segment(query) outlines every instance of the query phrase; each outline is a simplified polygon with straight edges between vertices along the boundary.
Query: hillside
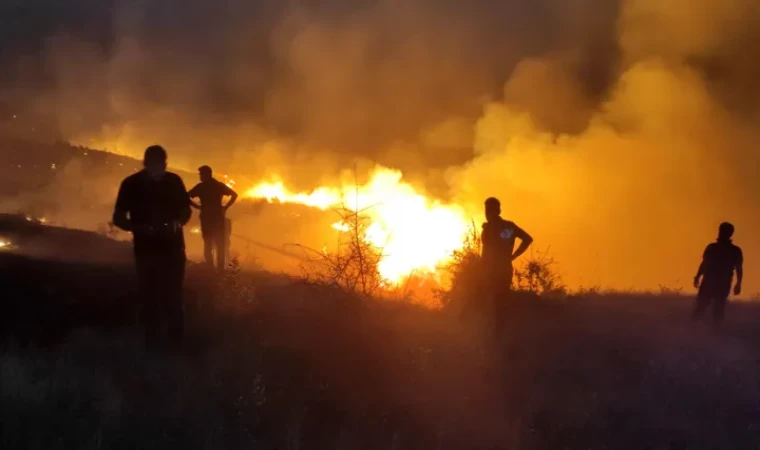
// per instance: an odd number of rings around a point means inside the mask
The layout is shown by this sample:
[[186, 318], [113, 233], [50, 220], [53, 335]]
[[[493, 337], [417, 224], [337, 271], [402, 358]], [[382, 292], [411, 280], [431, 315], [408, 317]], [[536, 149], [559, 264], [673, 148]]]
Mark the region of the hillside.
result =
[[105, 177], [121, 178], [140, 168], [140, 163], [134, 159], [105, 152], [71, 145], [65, 142], [49, 143], [38, 142], [2, 136], [0, 140], [0, 163], [4, 179], [0, 186], [0, 196], [15, 196], [27, 191], [38, 189], [51, 183], [60, 171], [69, 165], [75, 163], [81, 165], [84, 172]]
[[[0, 213], [17, 213], [65, 227], [94, 231], [105, 230], [110, 219], [118, 187], [122, 179], [141, 168], [141, 162], [134, 159], [102, 151], [70, 145], [64, 142], [50, 143], [0, 136]], [[293, 263], [298, 264], [298, 254], [285, 247], [296, 242], [320, 248], [324, 245], [324, 235], [336, 218], [332, 212], [324, 212], [298, 205], [270, 205], [265, 202], [241, 199], [228, 214], [234, 223], [232, 249], [241, 262], [249, 266], [264, 263], [273, 270], [294, 270]], [[200, 236], [191, 232], [200, 225], [196, 212], [188, 226], [187, 242], [191, 258], [201, 259], [202, 245]], [[188, 188], [197, 182], [197, 174], [173, 170], [183, 178]]]
[[[4, 350], [0, 360], [0, 435], [3, 448], [85, 448], [492, 449], [746, 449], [760, 442], [756, 422], [760, 400], [758, 355], [760, 310], [754, 305], [732, 305], [724, 329], [689, 322], [689, 298], [659, 296], [595, 295], [554, 301], [535, 299], [510, 306], [507, 335], [500, 342], [489, 338], [477, 316], [468, 319], [400, 304], [357, 299], [335, 290], [263, 273], [231, 272], [216, 284], [200, 267], [190, 266], [187, 281], [189, 336], [185, 352], [179, 355], [143, 353], [139, 334], [132, 274], [122, 245], [97, 235], [36, 225], [6, 217], [0, 220], [0, 236], [15, 232], [19, 247], [0, 251]], [[83, 249], [74, 259], [18, 254], [31, 241], [53, 248], [63, 240]]]

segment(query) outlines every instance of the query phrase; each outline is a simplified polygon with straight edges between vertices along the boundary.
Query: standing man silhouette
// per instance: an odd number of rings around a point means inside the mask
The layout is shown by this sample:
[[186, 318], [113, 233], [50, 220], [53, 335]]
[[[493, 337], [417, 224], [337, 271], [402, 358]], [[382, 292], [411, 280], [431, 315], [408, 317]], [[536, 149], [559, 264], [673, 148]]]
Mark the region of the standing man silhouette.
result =
[[[493, 304], [495, 317], [496, 331], [500, 332], [503, 326], [504, 318], [504, 307], [511, 293], [512, 280], [514, 272], [513, 261], [525, 253], [534, 240], [528, 233], [513, 222], [505, 220], [501, 217], [501, 208], [499, 199], [492, 197], [485, 200], [485, 214], [487, 222], [483, 224], [483, 230], [481, 235], [482, 249], [482, 260], [486, 285], [486, 290]], [[515, 252], [515, 239], [520, 239], [520, 244]]]
[[[221, 273], [225, 267], [225, 255], [227, 246], [225, 213], [237, 200], [238, 194], [225, 184], [212, 177], [212, 168], [204, 165], [198, 169], [201, 182], [191, 189], [189, 193], [190, 198], [200, 198], [200, 204], [191, 201], [191, 206], [200, 209], [201, 230], [204, 243], [204, 254], [206, 263], [213, 267], [214, 263], [214, 249], [216, 252], [217, 268]], [[223, 196], [231, 196], [230, 201], [226, 205], [222, 205]]]
[[184, 330], [184, 309], [182, 293], [186, 260], [183, 227], [191, 217], [190, 201], [184, 184], [179, 176], [167, 171], [167, 152], [160, 146], [155, 145], [146, 149], [144, 156], [144, 169], [124, 179], [120, 187], [116, 201], [112, 220], [115, 226], [133, 234], [133, 244], [139, 287], [141, 293], [146, 331], [146, 346], [152, 348], [157, 345], [162, 324], [167, 324], [169, 338], [176, 347], [180, 345]]
[[736, 272], [736, 283], [734, 287], [734, 295], [740, 295], [742, 290], [743, 270], [743, 254], [741, 248], [733, 244], [731, 239], [735, 229], [731, 223], [725, 222], [719, 225], [718, 240], [707, 246], [703, 254], [703, 260], [694, 279], [694, 286], [699, 289], [694, 310], [694, 318], [701, 318], [708, 306], [712, 305], [713, 320], [716, 324], [723, 320], [726, 305], [731, 289], [734, 272]]

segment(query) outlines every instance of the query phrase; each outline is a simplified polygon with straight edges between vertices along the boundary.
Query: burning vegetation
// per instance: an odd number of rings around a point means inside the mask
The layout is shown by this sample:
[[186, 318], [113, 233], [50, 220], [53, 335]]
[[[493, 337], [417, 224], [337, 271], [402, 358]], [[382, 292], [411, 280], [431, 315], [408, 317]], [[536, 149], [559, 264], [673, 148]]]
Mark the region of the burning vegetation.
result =
[[434, 275], [443, 264], [449, 262], [454, 252], [463, 246], [468, 224], [467, 215], [461, 207], [430, 199], [402, 180], [402, 172], [385, 168], [377, 168], [371, 174], [367, 183], [361, 185], [345, 183], [341, 188], [321, 187], [307, 193], [294, 193], [287, 189], [282, 182], [261, 183], [245, 191], [244, 197], [284, 203], [295, 203], [323, 210], [340, 209], [341, 218], [333, 224], [333, 228], [344, 233], [361, 233], [360, 240], [372, 247], [373, 252], [378, 252], [377, 269], [384, 282], [398, 285], [411, 275]]

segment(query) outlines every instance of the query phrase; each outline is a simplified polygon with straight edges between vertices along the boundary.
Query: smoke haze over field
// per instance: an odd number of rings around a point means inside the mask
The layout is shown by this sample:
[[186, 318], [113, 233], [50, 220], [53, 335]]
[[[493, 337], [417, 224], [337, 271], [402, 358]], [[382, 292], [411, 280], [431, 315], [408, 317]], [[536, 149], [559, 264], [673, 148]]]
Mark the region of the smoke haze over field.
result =
[[760, 291], [760, 269], [752, 263], [760, 245], [751, 234], [760, 227], [760, 209], [756, 202], [760, 99], [755, 83], [760, 74], [760, 6], [755, 0], [605, 0], [471, 1], [437, 0], [287, 1], [121, 0], [3, 1], [0, 10], [1, 63], [10, 69], [1, 76], [0, 101], [20, 111], [51, 116], [63, 138], [137, 157], [149, 143], [164, 143], [176, 165], [191, 169], [203, 163], [256, 180], [275, 172], [298, 189], [309, 189], [332, 180], [340, 169], [378, 164], [402, 169], [406, 178], [431, 195], [463, 205], [480, 219], [482, 199], [493, 194], [502, 199], [506, 215], [531, 231], [540, 250], [550, 245], [568, 283], [626, 288], [689, 285], [704, 246], [714, 238], [721, 220], [734, 222], [748, 262], [746, 291]]

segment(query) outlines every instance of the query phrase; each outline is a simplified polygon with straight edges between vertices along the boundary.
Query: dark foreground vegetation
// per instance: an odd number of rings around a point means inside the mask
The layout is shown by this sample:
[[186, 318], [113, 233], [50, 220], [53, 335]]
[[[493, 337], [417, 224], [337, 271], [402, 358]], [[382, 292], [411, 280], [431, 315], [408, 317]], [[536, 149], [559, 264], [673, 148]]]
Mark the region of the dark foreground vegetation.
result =
[[[271, 275], [230, 271], [223, 281], [213, 282], [201, 267], [188, 268], [188, 337], [185, 352], [148, 354], [142, 349], [133, 279], [126, 257], [90, 262], [0, 251], [0, 277], [3, 350], [0, 359], [0, 448], [9, 449], [475, 449], [748, 449], [760, 446], [760, 309], [751, 305], [731, 305], [728, 322], [720, 329], [689, 321], [690, 299], [678, 296], [587, 295], [554, 299], [524, 298], [511, 306], [507, 335], [499, 342], [489, 337], [478, 315], [464, 319], [448, 310], [434, 311], [398, 303], [362, 300], [338, 290]], [[37, 227], [35, 233], [16, 229], [16, 239], [62, 239], [79, 248], [110, 248], [116, 255], [125, 248], [96, 235]]]

